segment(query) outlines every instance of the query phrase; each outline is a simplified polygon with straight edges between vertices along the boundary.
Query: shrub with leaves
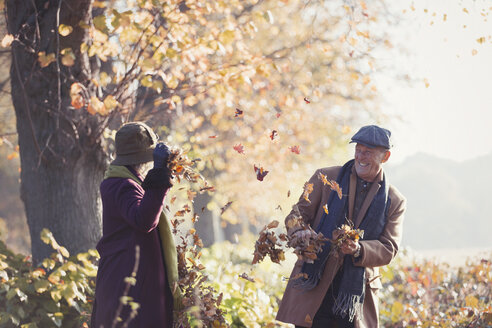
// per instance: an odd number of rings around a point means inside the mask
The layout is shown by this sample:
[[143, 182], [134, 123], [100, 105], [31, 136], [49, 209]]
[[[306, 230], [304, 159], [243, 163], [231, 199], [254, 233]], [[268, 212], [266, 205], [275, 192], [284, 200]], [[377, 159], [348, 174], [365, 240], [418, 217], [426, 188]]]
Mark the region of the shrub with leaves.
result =
[[405, 264], [398, 262], [382, 269], [383, 286], [382, 291], [380, 317], [383, 326], [389, 328], [412, 327], [441, 327], [492, 328], [492, 253], [490, 259], [469, 260], [465, 266], [457, 268], [452, 268], [445, 264], [428, 261], [419, 262], [414, 260]]
[[44, 259], [39, 266], [34, 266], [29, 257], [14, 253], [8, 249], [4, 243], [0, 241], [0, 326], [5, 328], [12, 327], [34, 328], [65, 327], [88, 327], [92, 307], [97, 269], [96, 262], [99, 254], [94, 250], [71, 256], [63, 246], [58, 245], [51, 232], [44, 228], [41, 234], [42, 241], [51, 246], [55, 252], [48, 258]]

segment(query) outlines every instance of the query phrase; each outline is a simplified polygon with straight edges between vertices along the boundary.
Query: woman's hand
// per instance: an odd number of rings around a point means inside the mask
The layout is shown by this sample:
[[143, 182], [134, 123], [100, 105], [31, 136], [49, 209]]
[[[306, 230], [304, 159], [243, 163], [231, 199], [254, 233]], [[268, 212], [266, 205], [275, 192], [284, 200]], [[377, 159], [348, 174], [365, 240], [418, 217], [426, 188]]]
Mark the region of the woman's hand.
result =
[[169, 149], [164, 143], [160, 142], [156, 146], [153, 152], [154, 166], [154, 168], [165, 168], [167, 165], [168, 160], [170, 155], [170, 151]]

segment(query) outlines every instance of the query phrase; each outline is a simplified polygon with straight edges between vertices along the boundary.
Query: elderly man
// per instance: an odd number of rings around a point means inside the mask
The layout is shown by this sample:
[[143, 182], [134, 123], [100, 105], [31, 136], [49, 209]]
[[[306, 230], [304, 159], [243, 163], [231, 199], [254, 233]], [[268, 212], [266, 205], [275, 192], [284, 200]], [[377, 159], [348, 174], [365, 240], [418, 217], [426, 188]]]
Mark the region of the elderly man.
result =
[[[302, 220], [325, 236], [336, 239], [341, 224], [352, 224], [356, 228], [364, 230], [364, 237], [359, 241], [348, 240], [336, 251], [330, 251], [332, 245], [327, 241], [315, 262], [311, 264], [298, 260], [293, 270], [277, 315], [277, 320], [294, 324], [298, 327], [340, 327], [371, 328], [378, 327], [378, 290], [382, 287], [378, 267], [388, 264], [396, 256], [401, 238], [403, 218], [406, 206], [406, 200], [388, 181], [381, 166], [390, 158], [390, 131], [374, 125], [362, 127], [352, 138], [351, 143], [356, 143], [354, 159], [341, 166], [318, 169], [308, 182], [314, 185], [308, 201], [302, 196], [297, 204], [299, 213], [293, 210], [285, 219], [289, 235], [311, 233], [288, 222], [301, 213]], [[327, 179], [336, 180], [344, 193], [341, 198], [320, 180], [320, 174], [325, 175]], [[327, 204], [328, 214], [323, 208]]]

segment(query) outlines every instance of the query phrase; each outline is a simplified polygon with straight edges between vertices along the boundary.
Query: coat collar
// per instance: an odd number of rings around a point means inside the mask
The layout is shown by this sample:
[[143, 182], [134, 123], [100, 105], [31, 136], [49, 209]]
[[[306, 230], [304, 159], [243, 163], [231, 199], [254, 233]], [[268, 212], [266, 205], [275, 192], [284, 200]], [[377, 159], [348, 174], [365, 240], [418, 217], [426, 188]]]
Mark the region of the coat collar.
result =
[[381, 182], [383, 178], [383, 169], [381, 169], [377, 176], [375, 180], [372, 184], [362, 205], [356, 218], [353, 218], [353, 212], [355, 201], [356, 187], [357, 179], [357, 175], [354, 167], [353, 166], [350, 178], [349, 191], [349, 198], [348, 219], [354, 223], [354, 227], [358, 228], [362, 221], [367, 211], [375, 196], [379, 190]]

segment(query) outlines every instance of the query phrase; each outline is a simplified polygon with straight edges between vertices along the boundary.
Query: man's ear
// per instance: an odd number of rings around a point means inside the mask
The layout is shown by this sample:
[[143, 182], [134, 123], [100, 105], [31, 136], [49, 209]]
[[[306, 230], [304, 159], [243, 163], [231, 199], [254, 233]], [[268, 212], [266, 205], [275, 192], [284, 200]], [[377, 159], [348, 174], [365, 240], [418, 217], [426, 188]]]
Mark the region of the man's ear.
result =
[[391, 152], [388, 150], [386, 150], [384, 154], [384, 156], [382, 160], [382, 164], [383, 163], [387, 162], [391, 155]]

